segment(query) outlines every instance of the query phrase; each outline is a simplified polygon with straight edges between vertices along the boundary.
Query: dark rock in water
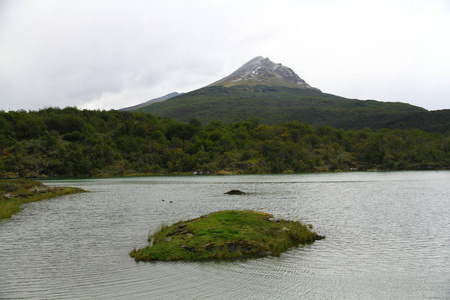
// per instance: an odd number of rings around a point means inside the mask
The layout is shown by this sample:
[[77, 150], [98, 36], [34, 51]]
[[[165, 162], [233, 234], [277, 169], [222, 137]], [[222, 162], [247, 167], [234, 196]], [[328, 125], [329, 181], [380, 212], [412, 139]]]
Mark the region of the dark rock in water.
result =
[[244, 195], [245, 193], [245, 192], [238, 190], [231, 190], [227, 192], [224, 194], [237, 195]]
[[314, 236], [315, 240], [320, 240], [325, 239], [325, 236], [322, 236], [317, 234]]

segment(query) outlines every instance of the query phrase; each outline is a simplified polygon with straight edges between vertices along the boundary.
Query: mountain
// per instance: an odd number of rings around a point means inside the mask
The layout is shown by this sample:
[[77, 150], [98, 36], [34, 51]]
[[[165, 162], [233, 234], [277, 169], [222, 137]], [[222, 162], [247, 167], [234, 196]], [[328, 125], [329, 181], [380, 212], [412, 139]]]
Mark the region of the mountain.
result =
[[[351, 99], [325, 93], [316, 88], [312, 87], [302, 79], [291, 69], [280, 64], [274, 63], [267, 58], [259, 56], [251, 60], [229, 75], [205, 87], [162, 101], [139, 107], [135, 111], [150, 113], [154, 115], [171, 118], [185, 123], [194, 117], [206, 125], [213, 121], [221, 121], [227, 123], [245, 120], [255, 117], [259, 118], [262, 123], [271, 124], [279, 124], [293, 121], [306, 122], [315, 126], [323, 125], [347, 129], [361, 129], [367, 127], [374, 129], [385, 128], [415, 128], [432, 131], [444, 132], [450, 130], [450, 110], [430, 112], [423, 108], [411, 105], [406, 103]], [[432, 120], [437, 117], [437, 121]]]
[[260, 85], [299, 88], [320, 90], [313, 88], [302, 79], [291, 69], [280, 64], [276, 64], [266, 58], [259, 56], [248, 62], [228, 76], [208, 86], [220, 86], [227, 87], [248, 85], [251, 86]]
[[182, 94], [184, 93], [173, 92], [164, 96], [153, 99], [150, 100], [140, 104], [133, 106], [120, 109], [118, 110], [121, 111], [133, 111], [155, 103], [164, 101]]

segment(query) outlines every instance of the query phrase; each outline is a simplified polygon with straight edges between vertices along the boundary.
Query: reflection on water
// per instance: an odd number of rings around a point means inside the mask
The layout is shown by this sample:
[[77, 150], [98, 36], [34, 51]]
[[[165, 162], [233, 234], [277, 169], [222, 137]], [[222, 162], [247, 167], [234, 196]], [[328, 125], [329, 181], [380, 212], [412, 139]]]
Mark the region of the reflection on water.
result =
[[[92, 192], [27, 204], [20, 213], [0, 223], [0, 299], [280, 299], [297, 299], [386, 298], [397, 299], [450, 298], [450, 171], [426, 172], [352, 173], [284, 175], [153, 177], [46, 181], [50, 185], [81, 187]], [[154, 231], [163, 223], [169, 224], [182, 219], [188, 219], [222, 209], [246, 209], [266, 211], [277, 217], [298, 220], [314, 224], [316, 232], [327, 236], [326, 240], [286, 252], [279, 257], [272, 257], [224, 262], [174, 263], [136, 263], [128, 255], [132, 248], [145, 246], [149, 232]], [[243, 196], [223, 195], [230, 189], [239, 189], [248, 193]]]

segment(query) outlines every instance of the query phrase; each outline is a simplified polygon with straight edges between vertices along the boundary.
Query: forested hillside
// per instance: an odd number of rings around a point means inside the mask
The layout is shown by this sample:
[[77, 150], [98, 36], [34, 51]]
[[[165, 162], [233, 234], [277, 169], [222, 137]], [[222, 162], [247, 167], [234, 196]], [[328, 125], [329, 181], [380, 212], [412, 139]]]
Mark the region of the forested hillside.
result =
[[450, 131], [450, 110], [428, 111], [422, 108], [405, 103], [350, 99], [328, 94], [312, 89], [291, 88], [274, 86], [256, 86], [242, 86], [226, 87], [214, 86], [202, 88], [164, 101], [141, 107], [136, 111], [146, 112], [186, 123], [191, 118], [197, 118], [205, 124], [219, 120], [226, 123], [236, 122], [254, 117], [259, 117], [267, 124], [281, 124], [293, 121], [303, 122], [316, 126], [331, 126], [337, 128], [356, 130], [368, 127], [374, 129], [388, 128], [393, 129], [411, 129], [416, 128], [427, 131], [440, 132]]
[[225, 174], [230, 173], [270, 173], [369, 170], [450, 169], [450, 133], [431, 133], [418, 130], [373, 130], [369, 129], [353, 130], [336, 129], [328, 126], [313, 126], [295, 121], [277, 125], [265, 125], [257, 118], [226, 124], [216, 120], [204, 125], [196, 118], [184, 123], [143, 113], [79, 110], [75, 108], [49, 108], [38, 111], [0, 112], [0, 178], [23, 177], [69, 177], [144, 174], [175, 174], [201, 172]]

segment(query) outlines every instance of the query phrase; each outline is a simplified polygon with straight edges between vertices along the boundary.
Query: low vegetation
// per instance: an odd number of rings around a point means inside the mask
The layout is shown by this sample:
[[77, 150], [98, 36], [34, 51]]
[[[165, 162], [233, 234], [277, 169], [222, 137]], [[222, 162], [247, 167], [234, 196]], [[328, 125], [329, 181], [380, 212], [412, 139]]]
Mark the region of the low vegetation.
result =
[[346, 130], [325, 126], [314, 126], [296, 121], [275, 125], [266, 125], [258, 117], [232, 123], [216, 121], [204, 124], [197, 119], [191, 119], [185, 124], [170, 119], [158, 117], [145, 113], [81, 110], [71, 107], [63, 109], [49, 108], [38, 111], [0, 112], [0, 178], [47, 177], [87, 177], [156, 174], [232, 174], [324, 172], [358, 170], [407, 170], [450, 169], [450, 131], [443, 133], [428, 132], [415, 129], [375, 130], [368, 128], [357, 130]]
[[304, 225], [298, 221], [274, 220], [272, 215], [262, 212], [229, 210], [217, 212], [191, 220], [179, 222], [170, 226], [162, 226], [160, 230], [149, 238], [150, 246], [138, 250], [134, 249], [129, 255], [137, 261], [171, 261], [184, 260], [189, 261], [211, 259], [226, 259], [244, 257], [275, 255], [301, 244], [309, 244], [323, 237], [310, 230], [312, 226]]
[[63, 188], [59, 187], [50, 187], [45, 185], [38, 181], [23, 179], [19, 179], [17, 180], [0, 180], [0, 220], [9, 218], [14, 214], [20, 211], [20, 205], [25, 203], [37, 201], [63, 195], [74, 193], [82, 192], [82, 190], [77, 188], [67, 187]]

